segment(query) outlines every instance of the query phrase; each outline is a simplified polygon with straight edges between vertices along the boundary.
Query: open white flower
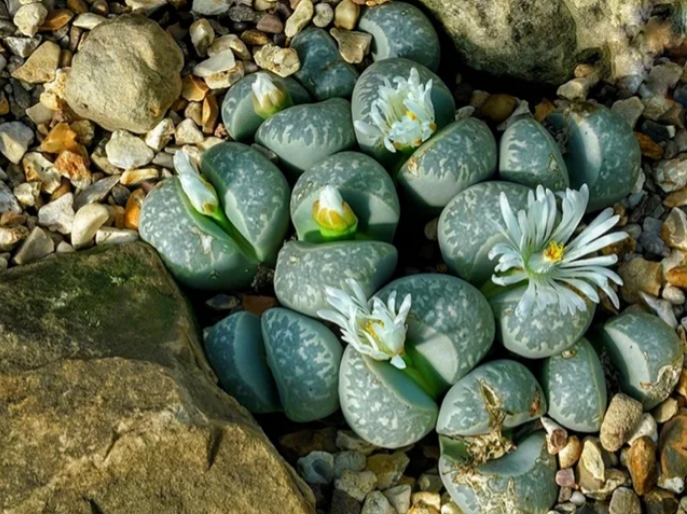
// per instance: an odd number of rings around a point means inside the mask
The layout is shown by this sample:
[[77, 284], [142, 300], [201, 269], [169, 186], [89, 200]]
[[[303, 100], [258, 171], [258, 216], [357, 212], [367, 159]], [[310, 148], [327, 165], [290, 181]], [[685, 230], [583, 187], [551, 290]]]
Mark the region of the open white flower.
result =
[[198, 169], [188, 153], [182, 150], [178, 150], [174, 155], [173, 161], [182, 187], [189, 200], [195, 209], [199, 212], [206, 215], [212, 215], [219, 207], [219, 202], [215, 188], [200, 174]]
[[339, 191], [336, 187], [327, 184], [320, 192], [318, 200], [313, 203], [312, 214], [313, 218], [320, 228], [321, 233], [328, 237], [340, 237], [356, 232], [358, 219], [348, 203], [344, 201]]
[[490, 260], [499, 257], [496, 272], [511, 272], [504, 275], [493, 274], [492, 279], [496, 284], [505, 286], [528, 280], [528, 286], [517, 307], [516, 314], [521, 317], [540, 311], [549, 305], [558, 303], [562, 313], [573, 312], [586, 309], [585, 301], [581, 294], [597, 304], [600, 300], [596, 287], [601, 288], [617, 308], [619, 304], [617, 295], [608, 282], [622, 285], [622, 281], [618, 275], [606, 267], [617, 262], [617, 255], [593, 256], [589, 255], [628, 236], [624, 231], [606, 234], [620, 220], [611, 207], [605, 210], [571, 241], [572, 236], [585, 213], [589, 198], [589, 188], [584, 184], [580, 191], [570, 190], [559, 194], [562, 198], [562, 215], [557, 225], [558, 211], [554, 192], [539, 186], [535, 193], [530, 190], [527, 209], [514, 213], [505, 194], [501, 193], [500, 206], [505, 226], [497, 226], [508, 242], [496, 244], [489, 254]]
[[253, 93], [253, 105], [256, 113], [263, 118], [267, 118], [291, 105], [291, 100], [289, 92], [285, 87], [275, 84], [269, 75], [264, 72], [259, 72], [255, 81], [251, 86]]
[[358, 352], [376, 360], [389, 360], [392, 365], [399, 369], [405, 369], [406, 365], [403, 359], [407, 328], [406, 321], [411, 305], [411, 294], [407, 295], [396, 312], [396, 291], [390, 293], [386, 305], [380, 298], [374, 297], [368, 301], [360, 285], [354, 279], [347, 279], [346, 283], [353, 295], [342, 290], [329, 287], [325, 289], [328, 303], [335, 309], [323, 309], [316, 312], [321, 318], [339, 325], [342, 330], [342, 339], [352, 345]]
[[412, 68], [409, 79], [397, 76], [393, 80], [396, 85], [395, 89], [388, 80], [379, 88], [379, 97], [372, 103], [370, 115], [372, 125], [359, 120], [355, 120], [355, 127], [362, 133], [382, 140], [388, 151], [394, 153], [398, 150], [402, 151], [415, 148], [431, 137], [436, 130], [434, 106], [431, 99], [433, 81], [429, 80], [424, 86], [420, 83], [419, 74], [416, 68]]

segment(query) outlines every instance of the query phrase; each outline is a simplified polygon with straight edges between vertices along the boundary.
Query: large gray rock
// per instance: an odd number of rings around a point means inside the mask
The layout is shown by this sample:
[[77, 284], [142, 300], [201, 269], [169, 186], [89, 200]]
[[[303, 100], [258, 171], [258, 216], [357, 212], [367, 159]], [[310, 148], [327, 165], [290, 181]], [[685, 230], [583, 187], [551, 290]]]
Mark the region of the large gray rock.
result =
[[498, 75], [507, 75], [530, 81], [559, 84], [571, 77], [580, 51], [598, 49], [604, 57], [609, 75], [617, 78], [641, 72], [643, 58], [646, 51], [643, 38], [634, 38], [642, 29], [651, 2], [629, 2], [625, 0], [419, 0], [435, 17], [453, 40], [460, 55], [470, 66]]
[[99, 25], [91, 31], [87, 39], [74, 57], [67, 84], [66, 97], [71, 108], [79, 115], [94, 121], [109, 130], [124, 129], [137, 133], [142, 133], [153, 128], [164, 116], [167, 110], [181, 93], [181, 71], [184, 61], [182, 52], [172, 37], [155, 22], [139, 15], [125, 15]]
[[56, 256], [32, 265], [12, 269], [0, 276], [0, 441], [0, 513], [25, 514], [48, 512], [63, 514], [137, 514], [182, 512], [186, 514], [221, 512], [228, 514], [314, 514], [312, 494], [274, 449], [252, 417], [238, 403], [215, 386], [215, 378], [205, 360], [189, 307], [152, 247], [139, 242]]

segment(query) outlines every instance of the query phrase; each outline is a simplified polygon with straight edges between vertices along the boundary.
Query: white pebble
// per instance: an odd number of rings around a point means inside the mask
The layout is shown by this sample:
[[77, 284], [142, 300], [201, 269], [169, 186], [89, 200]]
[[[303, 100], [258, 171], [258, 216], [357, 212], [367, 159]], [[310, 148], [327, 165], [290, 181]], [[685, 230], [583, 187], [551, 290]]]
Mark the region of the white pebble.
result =
[[14, 164], [18, 164], [26, 152], [29, 146], [34, 141], [34, 134], [32, 130], [21, 122], [13, 121], [0, 125], [0, 152]]
[[74, 196], [71, 192], [61, 196], [57, 199], [42, 206], [38, 211], [38, 223], [42, 226], [65, 235], [71, 232], [75, 214], [73, 207]]
[[138, 232], [135, 230], [110, 227], [103, 227], [98, 229], [95, 236], [95, 241], [97, 245], [108, 244], [122, 244], [137, 241], [139, 238]]
[[81, 249], [92, 245], [96, 233], [109, 218], [109, 211], [103, 204], [87, 204], [79, 209], [75, 216], [71, 236], [71, 242], [75, 249]]
[[128, 169], [140, 167], [150, 163], [154, 156], [154, 152], [148, 147], [144, 141], [123, 130], [115, 130], [110, 139], [105, 146], [108, 161], [115, 166], [124, 169]]

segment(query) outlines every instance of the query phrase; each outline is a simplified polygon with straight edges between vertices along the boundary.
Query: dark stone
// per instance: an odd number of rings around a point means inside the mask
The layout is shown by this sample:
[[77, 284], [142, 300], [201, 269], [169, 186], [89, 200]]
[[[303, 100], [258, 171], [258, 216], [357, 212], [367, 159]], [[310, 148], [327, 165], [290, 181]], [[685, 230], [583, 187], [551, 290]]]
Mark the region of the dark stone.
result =
[[644, 496], [644, 508], [645, 514], [675, 514], [679, 505], [678, 501], [673, 494], [658, 487]]
[[641, 131], [650, 137], [654, 141], [657, 143], [671, 139], [671, 132], [667, 126], [649, 119], [646, 119], [642, 124]]
[[329, 514], [360, 514], [362, 508], [361, 503], [344, 492], [338, 489], [334, 489]]
[[263, 14], [255, 11], [250, 7], [245, 5], [237, 5], [230, 8], [228, 14], [230, 19], [235, 22], [243, 22], [255, 24], [259, 22]]

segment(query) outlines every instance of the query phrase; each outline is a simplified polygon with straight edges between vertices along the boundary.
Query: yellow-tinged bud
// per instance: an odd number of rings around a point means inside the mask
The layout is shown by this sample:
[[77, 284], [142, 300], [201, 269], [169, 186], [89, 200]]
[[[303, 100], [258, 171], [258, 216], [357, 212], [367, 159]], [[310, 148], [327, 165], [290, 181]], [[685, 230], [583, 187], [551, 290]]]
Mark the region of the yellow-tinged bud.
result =
[[355, 233], [357, 229], [358, 219], [348, 203], [344, 201], [337, 188], [327, 185], [322, 189], [318, 200], [313, 203], [312, 214], [313, 218], [319, 227], [322, 235], [328, 239], [338, 239], [343, 238]]
[[253, 96], [252, 96], [254, 111], [265, 120], [284, 109], [293, 105], [292, 99], [288, 90], [283, 84], [274, 82], [268, 74], [264, 72], [259, 72], [255, 81], [252, 85]]

